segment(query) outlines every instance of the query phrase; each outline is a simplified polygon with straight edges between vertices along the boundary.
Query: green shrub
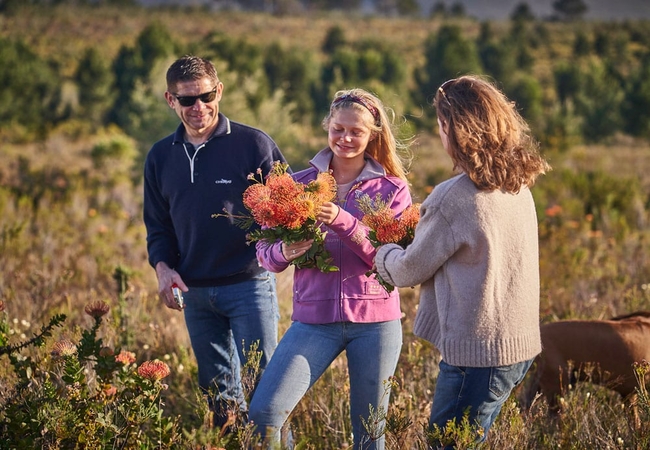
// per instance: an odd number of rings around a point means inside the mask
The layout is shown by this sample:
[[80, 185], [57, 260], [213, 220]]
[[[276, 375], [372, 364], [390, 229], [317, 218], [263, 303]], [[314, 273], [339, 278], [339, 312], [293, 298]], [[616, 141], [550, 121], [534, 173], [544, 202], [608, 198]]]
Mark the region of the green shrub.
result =
[[161, 394], [167, 387], [161, 380], [169, 375], [169, 365], [160, 361], [146, 361], [136, 367], [134, 353], [105, 346], [98, 334], [104, 316], [109, 310], [108, 304], [98, 301], [86, 305], [85, 312], [93, 318], [92, 328], [82, 331], [80, 340], [61, 339], [50, 346], [51, 359], [39, 352], [37, 357], [25, 356], [20, 352], [29, 347], [44, 348], [55, 327], [62, 326], [66, 315], [57, 315], [32, 339], [16, 344], [9, 344], [9, 327], [4, 313], [0, 323], [0, 355], [6, 354], [14, 370], [16, 380], [4, 393], [0, 410], [0, 433], [7, 448], [105, 448], [109, 447], [138, 448], [183, 448], [178, 418], [164, 417], [162, 406]]

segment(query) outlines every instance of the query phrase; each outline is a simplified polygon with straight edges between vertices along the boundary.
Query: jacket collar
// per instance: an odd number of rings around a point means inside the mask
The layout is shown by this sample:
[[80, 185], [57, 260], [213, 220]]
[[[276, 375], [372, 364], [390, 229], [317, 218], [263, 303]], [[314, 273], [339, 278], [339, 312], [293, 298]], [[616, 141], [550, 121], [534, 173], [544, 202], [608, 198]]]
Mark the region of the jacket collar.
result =
[[[206, 141], [207, 142], [212, 139], [219, 136], [227, 135], [231, 133], [231, 125], [230, 120], [220, 112], [218, 114], [218, 122], [217, 126], [212, 134]], [[180, 144], [184, 143], [185, 128], [183, 123], [180, 123], [175, 132], [173, 138], [173, 144]]]
[[[380, 163], [370, 156], [366, 154], [364, 157], [365, 159], [365, 165], [361, 173], [357, 178], [357, 181], [360, 181], [382, 177], [386, 176], [386, 171]], [[310, 165], [320, 172], [324, 172], [329, 171], [330, 163], [333, 157], [333, 151], [328, 147], [316, 153], [310, 162]]]

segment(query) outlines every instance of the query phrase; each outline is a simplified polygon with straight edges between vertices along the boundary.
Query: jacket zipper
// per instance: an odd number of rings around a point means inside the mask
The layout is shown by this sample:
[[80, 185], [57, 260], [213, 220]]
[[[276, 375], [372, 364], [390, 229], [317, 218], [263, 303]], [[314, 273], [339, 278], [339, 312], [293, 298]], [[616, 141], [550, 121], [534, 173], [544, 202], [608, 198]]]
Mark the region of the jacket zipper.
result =
[[195, 150], [193, 156], [190, 156], [187, 148], [185, 142], [183, 142], [183, 147], [190, 164], [190, 168], [191, 184], [194, 184], [194, 162], [195, 158], [199, 151], [201, 149], [207, 144], [205, 143], [201, 144], [199, 147], [195, 148]]

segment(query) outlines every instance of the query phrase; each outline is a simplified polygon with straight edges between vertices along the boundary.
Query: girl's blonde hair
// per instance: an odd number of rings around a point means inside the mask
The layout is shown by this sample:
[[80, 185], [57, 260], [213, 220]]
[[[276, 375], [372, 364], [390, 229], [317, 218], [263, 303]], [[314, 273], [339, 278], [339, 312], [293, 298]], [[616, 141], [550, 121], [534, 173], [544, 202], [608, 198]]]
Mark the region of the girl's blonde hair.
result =
[[348, 90], [341, 90], [336, 93], [328, 114], [322, 121], [323, 128], [327, 131], [333, 114], [342, 109], [353, 109], [370, 112], [373, 120], [368, 120], [366, 124], [373, 134], [373, 138], [368, 143], [365, 152], [380, 163], [385, 169], [388, 174], [407, 180], [407, 158], [401, 155], [408, 155], [408, 145], [395, 137], [393, 130], [393, 123], [394, 115], [393, 111], [386, 108], [378, 97], [361, 88], [356, 88]]
[[532, 135], [529, 126], [516, 109], [515, 105], [492, 83], [478, 76], [463, 76], [446, 82], [437, 91], [433, 104], [441, 121], [447, 132], [449, 150], [455, 169], [459, 169], [466, 173], [480, 190], [489, 190], [502, 189], [508, 192], [516, 193], [524, 186], [531, 187], [539, 175], [544, 173], [551, 168], [538, 152], [539, 145]]

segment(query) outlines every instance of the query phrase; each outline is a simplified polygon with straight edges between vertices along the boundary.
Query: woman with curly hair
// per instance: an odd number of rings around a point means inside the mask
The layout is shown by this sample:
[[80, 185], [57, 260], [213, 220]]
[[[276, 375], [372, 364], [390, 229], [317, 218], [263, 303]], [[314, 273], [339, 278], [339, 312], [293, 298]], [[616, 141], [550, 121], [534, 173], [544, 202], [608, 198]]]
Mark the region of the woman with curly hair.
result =
[[[429, 425], [435, 436], [444, 436], [444, 428], [452, 421], [459, 425], [465, 414], [476, 431], [476, 441], [485, 441], [490, 428], [512, 390], [523, 379], [535, 356], [540, 353], [538, 228], [535, 206], [530, 189], [538, 176], [550, 168], [538, 153], [537, 144], [531, 136], [529, 128], [512, 103], [492, 83], [476, 76], [464, 76], [445, 82], [437, 91], [433, 105], [437, 111], [440, 139], [459, 174], [437, 186], [422, 204], [420, 221], [416, 229], [413, 243], [405, 249], [393, 244], [380, 247], [375, 258], [377, 271], [386, 282], [402, 287], [421, 284], [419, 306], [414, 325], [414, 334], [433, 343], [441, 354], [440, 370], [435, 389]], [[435, 441], [433, 447], [443, 447], [452, 443]]]

